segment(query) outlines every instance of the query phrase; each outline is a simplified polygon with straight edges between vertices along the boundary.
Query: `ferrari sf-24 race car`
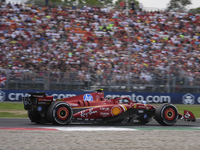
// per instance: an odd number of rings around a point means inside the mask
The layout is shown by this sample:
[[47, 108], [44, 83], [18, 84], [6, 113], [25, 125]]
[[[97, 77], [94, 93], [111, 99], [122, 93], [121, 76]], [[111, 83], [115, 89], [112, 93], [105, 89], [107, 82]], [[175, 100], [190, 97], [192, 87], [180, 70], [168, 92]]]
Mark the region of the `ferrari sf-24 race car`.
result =
[[65, 125], [72, 122], [97, 123], [120, 123], [127, 124], [125, 123], [142, 124], [146, 124], [154, 119], [161, 125], [169, 126], [174, 125], [177, 121], [179, 119], [186, 121], [190, 121], [194, 122], [196, 120], [192, 112], [184, 110], [184, 114], [180, 114], [177, 109], [173, 104], [169, 103], [163, 103], [159, 105], [155, 105], [147, 104], [145, 101], [141, 103], [137, 103], [131, 100], [127, 97], [123, 97], [111, 98], [110, 99], [104, 98], [104, 92], [101, 90], [94, 91], [96, 92], [65, 98], [53, 100], [53, 96], [47, 96], [45, 92], [35, 93], [27, 93], [30, 95], [27, 97], [23, 97], [23, 101], [24, 107], [28, 112], [28, 116], [31, 121], [38, 124], [51, 123], [61, 125]]

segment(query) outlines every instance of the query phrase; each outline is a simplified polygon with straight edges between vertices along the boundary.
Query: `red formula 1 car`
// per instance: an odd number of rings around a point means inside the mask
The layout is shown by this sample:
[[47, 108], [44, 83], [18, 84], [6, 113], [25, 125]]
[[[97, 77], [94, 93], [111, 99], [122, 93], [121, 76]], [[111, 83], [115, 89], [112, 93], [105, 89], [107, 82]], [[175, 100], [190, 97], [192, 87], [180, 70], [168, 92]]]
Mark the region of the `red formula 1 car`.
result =
[[96, 92], [90, 93], [62, 99], [53, 100], [53, 96], [47, 96], [45, 92], [37, 93], [28, 93], [31, 95], [28, 97], [23, 97], [24, 108], [28, 111], [28, 115], [31, 121], [37, 123], [50, 123], [62, 125], [65, 125], [71, 122], [89, 122], [98, 123], [102, 122], [107, 123], [130, 123], [145, 124], [149, 122], [153, 118], [160, 124], [169, 126], [173, 125], [180, 119], [187, 121], [196, 121], [194, 115], [189, 111], [184, 110], [184, 114], [180, 114], [177, 109], [173, 104], [168, 103], [164, 103], [157, 106], [144, 103], [146, 102], [139, 103], [133, 102], [127, 97], [120, 97], [112, 99], [105, 99], [103, 91], [97, 90]]

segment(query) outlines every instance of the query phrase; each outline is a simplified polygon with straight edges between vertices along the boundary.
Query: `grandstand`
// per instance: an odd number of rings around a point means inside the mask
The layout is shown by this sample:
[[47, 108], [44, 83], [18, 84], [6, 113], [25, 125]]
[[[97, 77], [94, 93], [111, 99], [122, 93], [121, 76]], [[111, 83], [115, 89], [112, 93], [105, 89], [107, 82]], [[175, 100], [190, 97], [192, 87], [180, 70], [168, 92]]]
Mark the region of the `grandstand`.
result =
[[183, 12], [150, 11], [142, 10], [129, 11], [128, 17], [124, 9], [111, 9], [85, 6], [80, 8], [76, 7], [58, 6], [52, 6], [48, 7], [44, 6], [28, 5], [1, 3], [0, 14], [0, 73], [2, 78], [6, 77], [5, 85], [2, 85], [2, 89], [10, 89], [57, 90], [92, 90], [98, 88], [102, 88], [106, 91], [156, 92], [185, 92], [198, 93], [200, 88], [200, 14], [191, 14]]

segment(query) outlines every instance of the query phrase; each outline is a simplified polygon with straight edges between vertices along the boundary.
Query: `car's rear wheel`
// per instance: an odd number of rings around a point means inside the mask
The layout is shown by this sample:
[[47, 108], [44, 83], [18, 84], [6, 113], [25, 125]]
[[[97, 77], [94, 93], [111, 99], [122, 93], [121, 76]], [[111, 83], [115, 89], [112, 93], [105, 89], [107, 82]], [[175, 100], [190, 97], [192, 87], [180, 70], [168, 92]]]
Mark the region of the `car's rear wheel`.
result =
[[64, 125], [68, 124], [71, 120], [73, 115], [73, 111], [71, 107], [68, 103], [64, 102], [55, 102], [53, 103], [49, 106], [49, 107], [47, 111], [47, 118], [51, 123], [55, 124]]
[[167, 103], [163, 104], [162, 104], [158, 106], [155, 112], [155, 118], [158, 123], [162, 125], [170, 126], [175, 124], [177, 122], [178, 118], [179, 114], [178, 116], [178, 111], [176, 107], [172, 104]]
[[35, 111], [31, 110], [28, 110], [28, 116], [31, 121], [32, 122], [36, 122], [34, 123], [40, 124], [40, 114]]

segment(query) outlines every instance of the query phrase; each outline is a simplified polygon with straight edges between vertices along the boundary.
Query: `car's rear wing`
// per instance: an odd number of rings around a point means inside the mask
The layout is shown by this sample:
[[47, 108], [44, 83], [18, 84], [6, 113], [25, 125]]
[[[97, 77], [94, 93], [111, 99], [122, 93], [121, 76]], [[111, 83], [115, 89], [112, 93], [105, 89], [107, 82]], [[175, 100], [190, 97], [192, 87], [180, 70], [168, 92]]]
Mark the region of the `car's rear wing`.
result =
[[46, 92], [42, 92], [38, 93], [29, 92], [28, 94], [30, 94], [32, 98], [33, 97], [46, 97], [46, 95], [47, 97]]
[[36, 109], [36, 111], [38, 107], [47, 107], [47, 105], [50, 105], [53, 100], [53, 96], [46, 96], [48, 95], [44, 92], [39, 92], [41, 93], [27, 93], [31, 96], [26, 97], [22, 97], [23, 102], [24, 106], [24, 109], [27, 110], [31, 110]]

